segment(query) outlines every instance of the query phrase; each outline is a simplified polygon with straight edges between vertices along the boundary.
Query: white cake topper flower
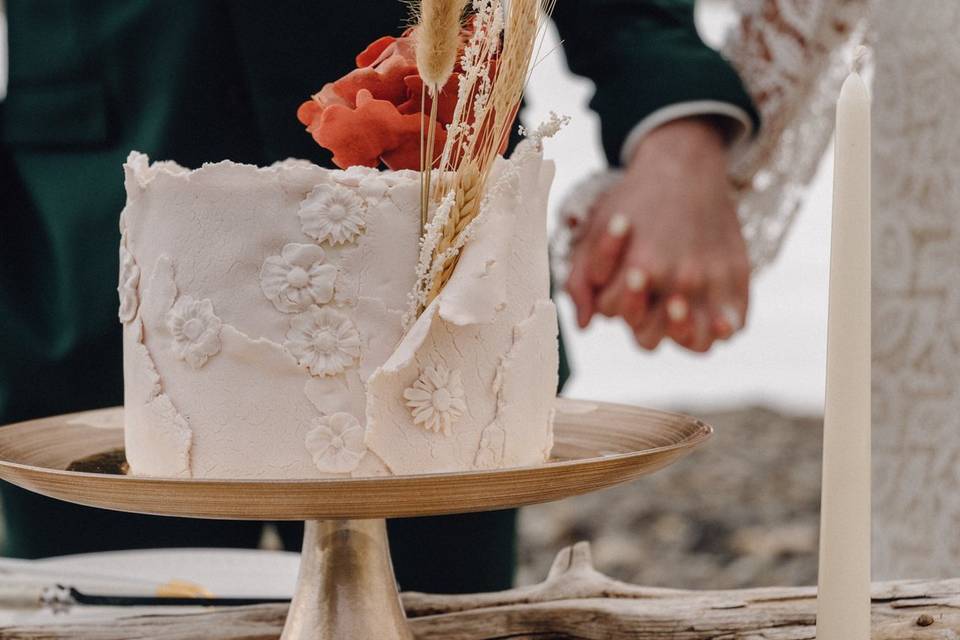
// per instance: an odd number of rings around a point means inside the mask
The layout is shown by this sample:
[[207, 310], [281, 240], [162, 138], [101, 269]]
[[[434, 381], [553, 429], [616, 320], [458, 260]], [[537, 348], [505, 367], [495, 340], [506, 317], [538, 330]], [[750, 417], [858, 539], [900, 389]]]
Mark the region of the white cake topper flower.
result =
[[353, 364], [360, 354], [360, 336], [353, 322], [345, 315], [332, 308], [312, 306], [308, 311], [295, 317], [291, 321], [284, 346], [297, 360], [299, 365], [308, 368], [311, 374], [317, 376], [328, 376], [337, 375]]
[[411, 409], [414, 424], [422, 424], [427, 431], [442, 432], [446, 435], [450, 434], [452, 425], [467, 409], [464, 399], [464, 391], [459, 370], [449, 371], [443, 364], [435, 363], [421, 369], [420, 375], [413, 385], [404, 391], [407, 406]]
[[330, 473], [346, 473], [355, 470], [366, 451], [364, 440], [364, 429], [353, 415], [342, 411], [328, 416], [323, 416], [313, 420], [314, 427], [306, 433], [306, 447], [319, 471]]
[[324, 263], [326, 253], [318, 245], [291, 243], [284, 246], [279, 256], [270, 256], [264, 261], [260, 273], [260, 283], [263, 293], [280, 312], [293, 313], [304, 311], [313, 305], [328, 303], [333, 297], [337, 266]]
[[301, 202], [299, 210], [302, 232], [320, 242], [327, 241], [333, 244], [341, 244], [354, 241], [365, 226], [363, 216], [364, 200], [351, 189], [340, 185], [319, 185]]
[[119, 295], [120, 303], [118, 315], [119, 319], [122, 323], [130, 322], [136, 315], [139, 305], [138, 288], [141, 272], [132, 255], [121, 241], [119, 252], [119, 282], [117, 290]]
[[197, 300], [187, 294], [179, 298], [166, 316], [167, 325], [173, 336], [173, 350], [178, 358], [185, 361], [196, 370], [202, 367], [208, 359], [219, 352], [221, 347], [220, 337], [221, 321], [214, 313], [212, 303], [209, 299]]

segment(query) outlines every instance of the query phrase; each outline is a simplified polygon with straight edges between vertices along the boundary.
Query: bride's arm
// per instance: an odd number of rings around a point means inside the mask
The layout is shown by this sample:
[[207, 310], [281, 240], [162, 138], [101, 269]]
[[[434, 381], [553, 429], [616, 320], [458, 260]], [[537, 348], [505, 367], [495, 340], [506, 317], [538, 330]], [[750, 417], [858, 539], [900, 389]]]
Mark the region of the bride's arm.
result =
[[737, 70], [761, 114], [763, 126], [751, 145], [742, 148], [732, 161], [731, 178], [740, 196], [739, 213], [744, 236], [748, 245], [754, 270], [765, 266], [775, 257], [832, 136], [835, 104], [841, 83], [848, 73], [853, 49], [863, 42], [869, 0], [739, 0], [736, 5], [740, 19], [727, 35], [723, 52]]

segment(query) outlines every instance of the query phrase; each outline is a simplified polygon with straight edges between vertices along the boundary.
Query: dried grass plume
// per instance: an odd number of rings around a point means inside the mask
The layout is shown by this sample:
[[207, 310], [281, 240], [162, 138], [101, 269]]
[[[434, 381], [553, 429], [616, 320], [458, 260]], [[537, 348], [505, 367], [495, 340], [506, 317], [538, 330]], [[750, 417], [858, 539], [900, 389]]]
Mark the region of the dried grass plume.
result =
[[456, 63], [460, 41], [461, 26], [467, 0], [422, 0], [412, 7], [417, 17], [416, 61], [420, 76], [433, 96], [446, 84], [452, 74]]
[[435, 160], [433, 154], [437, 113], [438, 96], [452, 74], [456, 63], [460, 45], [460, 34], [464, 12], [467, 0], [421, 0], [410, 4], [416, 25], [416, 59], [419, 76], [423, 82], [421, 97], [421, 114], [424, 110], [425, 99], [427, 92], [431, 97], [431, 107], [429, 117], [425, 123], [421, 120], [420, 170], [421, 174], [421, 236], [424, 231], [428, 216], [431, 173]]

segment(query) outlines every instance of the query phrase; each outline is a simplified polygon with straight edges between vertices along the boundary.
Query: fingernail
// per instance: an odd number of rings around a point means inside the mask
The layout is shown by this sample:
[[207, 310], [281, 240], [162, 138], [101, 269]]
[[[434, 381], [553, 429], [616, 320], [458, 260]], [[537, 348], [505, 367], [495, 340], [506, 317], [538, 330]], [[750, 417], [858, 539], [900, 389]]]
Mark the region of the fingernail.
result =
[[628, 230], [630, 225], [628, 218], [621, 213], [618, 213], [613, 215], [608, 223], [607, 231], [610, 236], [617, 238], [624, 236]]
[[633, 292], [639, 292], [645, 288], [647, 284], [647, 277], [645, 271], [635, 268], [628, 268], [625, 278], [627, 289]]
[[672, 297], [667, 303], [666, 309], [668, 317], [672, 322], [679, 323], [684, 321], [687, 319], [689, 311], [689, 307], [685, 299], [678, 297]]
[[723, 305], [720, 310], [723, 317], [730, 327], [732, 332], [736, 332], [743, 327], [743, 321], [738, 311], [729, 305]]
[[577, 318], [578, 324], [580, 328], [586, 328], [589, 324], [593, 314], [593, 311], [588, 309], [580, 309], [577, 314]]
[[722, 318], [717, 318], [713, 324], [713, 331], [716, 336], [722, 339], [729, 338], [734, 332], [726, 319]]

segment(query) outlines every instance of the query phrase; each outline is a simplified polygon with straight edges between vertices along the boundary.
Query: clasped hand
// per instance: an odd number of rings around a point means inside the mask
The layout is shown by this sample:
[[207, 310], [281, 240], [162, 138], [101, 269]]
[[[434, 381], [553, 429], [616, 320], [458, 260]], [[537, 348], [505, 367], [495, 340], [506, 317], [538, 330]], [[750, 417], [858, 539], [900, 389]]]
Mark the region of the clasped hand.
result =
[[571, 251], [571, 271], [565, 287], [576, 305], [578, 325], [585, 328], [595, 314], [623, 318], [640, 346], [653, 351], [666, 336], [694, 352], [705, 352], [718, 340], [727, 339], [743, 326], [748, 308], [750, 265], [729, 183], [727, 145], [719, 128], [707, 118], [685, 118], [662, 125], [648, 134], [637, 147], [622, 179], [600, 196], [586, 220], [586, 227]]

